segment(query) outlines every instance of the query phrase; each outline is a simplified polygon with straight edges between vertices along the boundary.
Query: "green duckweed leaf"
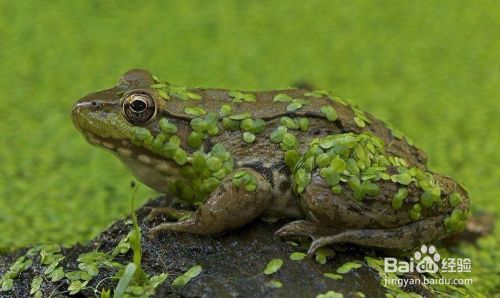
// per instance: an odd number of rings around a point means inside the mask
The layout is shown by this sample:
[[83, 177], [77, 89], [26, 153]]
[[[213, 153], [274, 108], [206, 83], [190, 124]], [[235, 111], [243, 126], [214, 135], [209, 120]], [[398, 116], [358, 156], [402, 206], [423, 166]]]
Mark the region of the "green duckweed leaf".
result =
[[186, 107], [184, 110], [185, 113], [193, 116], [198, 117], [206, 114], [206, 112], [203, 108], [199, 107]]
[[328, 292], [324, 294], [320, 294], [315, 297], [317, 298], [343, 298], [343, 294], [339, 293], [336, 292], [332, 290], [333, 291], [328, 291]]
[[324, 276], [330, 278], [330, 279], [339, 280], [343, 278], [343, 276], [338, 274], [326, 272], [325, 274], [324, 272]]
[[249, 132], [244, 132], [243, 135], [243, 140], [247, 143], [252, 143], [254, 142], [256, 137], [253, 133]]
[[462, 199], [459, 193], [455, 192], [449, 196], [449, 202], [452, 207], [457, 207], [462, 201]]
[[315, 253], [315, 257], [316, 261], [322, 265], [326, 264], [327, 258], [330, 257], [335, 256], [335, 251], [331, 249], [322, 247], [318, 249], [317, 249]]
[[362, 264], [358, 262], [346, 262], [340, 267], [335, 271], [340, 274], [344, 274], [347, 273], [353, 269], [356, 269], [362, 267]]
[[265, 269], [263, 272], [264, 274], [269, 275], [270, 275], [276, 272], [281, 268], [283, 264], [283, 260], [279, 258], [274, 258], [267, 264]]
[[267, 281], [266, 285], [271, 288], [280, 288], [284, 285], [279, 281], [277, 280], [272, 280], [268, 282]]
[[295, 252], [293, 253], [289, 256], [290, 260], [297, 261], [302, 260], [308, 255], [302, 252]]
[[279, 94], [278, 94], [273, 97], [273, 101], [276, 102], [290, 102], [294, 99], [293, 98], [286, 94], [281, 93]]
[[320, 110], [325, 116], [329, 121], [333, 121], [337, 120], [338, 116], [334, 108], [330, 106], [322, 106]]
[[408, 185], [412, 181], [412, 177], [408, 174], [406, 173], [402, 173], [404, 174], [399, 174], [396, 179], [396, 182], [403, 185]]

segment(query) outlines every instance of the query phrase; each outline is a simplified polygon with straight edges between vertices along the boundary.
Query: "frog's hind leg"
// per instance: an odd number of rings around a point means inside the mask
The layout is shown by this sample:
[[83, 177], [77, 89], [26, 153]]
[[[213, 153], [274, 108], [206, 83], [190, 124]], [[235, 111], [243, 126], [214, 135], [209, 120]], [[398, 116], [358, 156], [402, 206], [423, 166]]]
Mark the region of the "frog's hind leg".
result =
[[313, 241], [322, 237], [338, 233], [339, 230], [335, 228], [325, 227], [311, 222], [306, 220], [297, 220], [288, 223], [276, 231], [276, 235], [281, 238], [294, 237], [305, 238], [303, 237], [311, 238]]
[[198, 209], [194, 211], [191, 217], [184, 221], [163, 223], [151, 229], [149, 233], [153, 236], [162, 231], [173, 231], [186, 232], [195, 234], [208, 235], [220, 234], [224, 232], [238, 228], [248, 223], [264, 212], [268, 207], [272, 199], [271, 185], [264, 177], [253, 169], [246, 168], [237, 170], [222, 181], [220, 185]]
[[306, 235], [312, 238], [312, 242], [308, 251], [308, 255], [312, 256], [317, 249], [324, 246], [340, 243], [349, 243], [366, 247], [370, 247], [387, 251], [397, 251], [402, 252], [409, 251], [422, 244], [431, 242], [445, 236], [444, 229], [439, 228], [444, 220], [445, 216], [438, 216], [432, 218], [421, 220], [399, 228], [389, 229], [356, 229], [340, 231], [334, 229], [330, 229], [331, 235], [324, 235], [329, 229], [307, 221], [296, 222], [292, 222], [277, 231], [277, 235], [281, 237], [296, 235]]

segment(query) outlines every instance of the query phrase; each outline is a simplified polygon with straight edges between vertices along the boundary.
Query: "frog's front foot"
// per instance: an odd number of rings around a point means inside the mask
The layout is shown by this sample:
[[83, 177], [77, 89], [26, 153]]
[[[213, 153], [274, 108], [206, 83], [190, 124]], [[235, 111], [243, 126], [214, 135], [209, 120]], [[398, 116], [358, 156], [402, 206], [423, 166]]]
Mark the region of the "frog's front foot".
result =
[[[201, 204], [197, 210], [193, 212], [191, 217], [183, 221], [163, 223], [149, 230], [152, 237], [162, 231], [172, 231], [185, 232], [203, 235], [215, 235], [238, 228], [248, 223], [264, 212], [270, 204], [272, 198], [271, 185], [264, 177], [253, 169], [246, 168], [237, 170], [222, 181], [220, 185], [209, 197], [206, 201]], [[173, 211], [169, 208], [168, 212]]]

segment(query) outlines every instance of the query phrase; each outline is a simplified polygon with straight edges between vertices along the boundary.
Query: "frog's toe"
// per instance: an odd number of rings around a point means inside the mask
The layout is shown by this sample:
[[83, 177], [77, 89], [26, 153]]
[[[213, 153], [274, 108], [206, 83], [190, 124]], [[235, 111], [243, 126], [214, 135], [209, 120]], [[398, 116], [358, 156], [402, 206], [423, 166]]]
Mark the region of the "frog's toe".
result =
[[331, 227], [327, 227], [316, 224], [306, 220], [297, 220], [292, 222], [288, 223], [276, 231], [276, 235], [281, 238], [294, 237], [300, 237], [298, 238], [306, 237], [311, 238], [313, 241], [326, 235], [330, 235], [338, 233], [337, 229]]
[[192, 211], [186, 210], [182, 210], [169, 207], [158, 207], [152, 209], [146, 219], [149, 221], [151, 221], [158, 217], [158, 216], [163, 215], [167, 216], [168, 218], [178, 220], [182, 218], [189, 217], [192, 213]]
[[282, 227], [277, 231], [276, 230], [276, 235], [281, 238], [297, 236], [304, 236], [313, 238], [315, 233], [316, 228], [311, 222], [304, 220], [298, 220], [288, 223]]
[[312, 257], [317, 249], [318, 249], [324, 246], [335, 243], [336, 241], [331, 239], [335, 237], [336, 236], [323, 236], [325, 237], [321, 237], [314, 239], [313, 240], [308, 250], [307, 255], [308, 257]]
[[197, 225], [195, 221], [191, 219], [186, 220], [178, 222], [169, 222], [163, 223], [154, 227], [149, 230], [149, 238], [155, 238], [159, 233], [168, 231], [183, 232], [191, 233], [196, 234], [206, 234], [204, 228]]

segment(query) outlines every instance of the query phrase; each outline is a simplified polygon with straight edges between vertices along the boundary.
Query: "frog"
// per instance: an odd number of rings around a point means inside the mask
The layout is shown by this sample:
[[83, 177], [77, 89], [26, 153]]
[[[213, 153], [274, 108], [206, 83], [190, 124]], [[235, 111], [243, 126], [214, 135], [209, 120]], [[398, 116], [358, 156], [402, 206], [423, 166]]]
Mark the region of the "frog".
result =
[[361, 110], [355, 105], [336, 96], [331, 91], [291, 88], [268, 91], [244, 91], [209, 88], [191, 88], [175, 85], [159, 79], [147, 70], [133, 69], [123, 74], [114, 87], [86, 95], [75, 104], [72, 110], [72, 120], [87, 142], [110, 152], [120, 159], [140, 182], [180, 203], [154, 208], [148, 218], [153, 219], [166, 214], [160, 223], [150, 229], [149, 234], [154, 237], [163, 232], [187, 233], [217, 236], [240, 228], [257, 219], [280, 219], [287, 222], [275, 232], [279, 239], [306, 239], [310, 241], [308, 255], [312, 255], [319, 248], [330, 245], [352, 245], [380, 250], [404, 252], [462, 231], [466, 225], [470, 204], [468, 192], [462, 183], [428, 169], [426, 154], [393, 126]]

